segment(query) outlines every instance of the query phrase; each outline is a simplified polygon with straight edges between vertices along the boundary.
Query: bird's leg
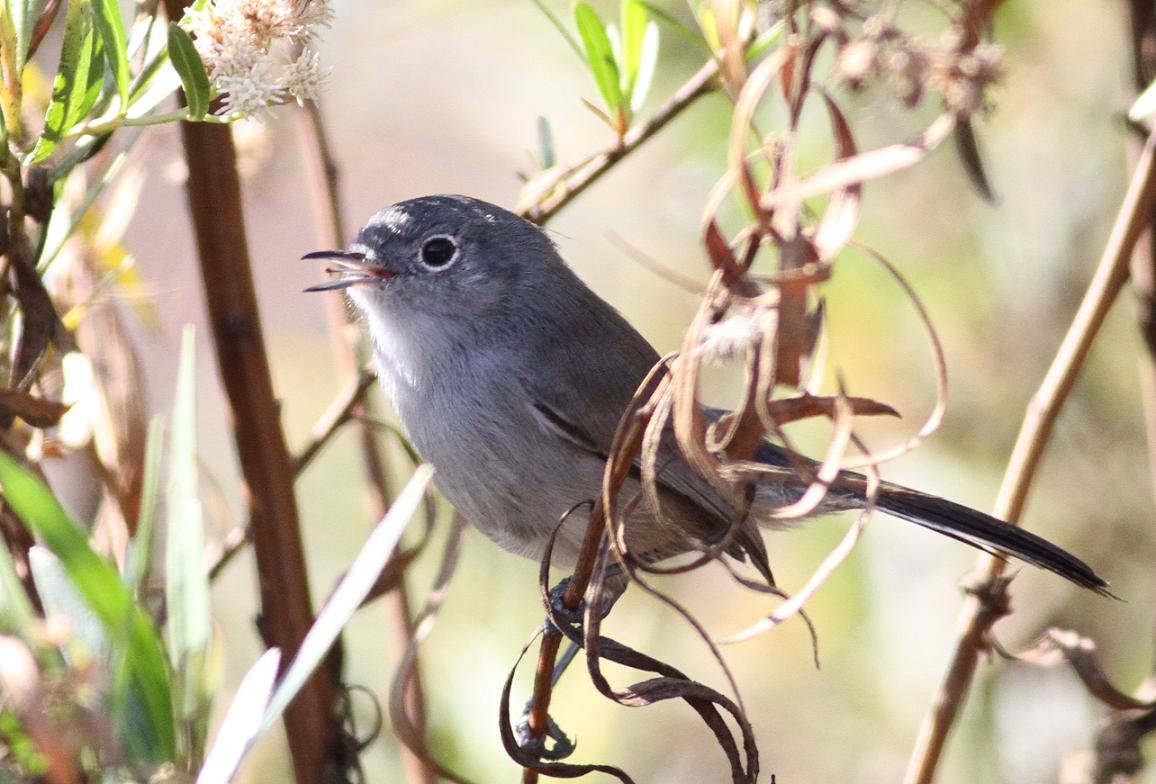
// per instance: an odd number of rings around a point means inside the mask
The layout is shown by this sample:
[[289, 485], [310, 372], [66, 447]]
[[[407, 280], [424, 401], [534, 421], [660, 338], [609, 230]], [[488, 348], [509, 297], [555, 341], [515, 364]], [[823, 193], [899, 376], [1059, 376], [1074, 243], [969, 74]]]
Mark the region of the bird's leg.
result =
[[[534, 737], [530, 731], [529, 720], [531, 703], [528, 702], [524, 713], [514, 728], [515, 734], [519, 747], [533, 755], [538, 759], [557, 760], [564, 759], [572, 754], [576, 746], [547, 713], [546, 720], [547, 724], [545, 734], [541, 737]], [[553, 746], [547, 747], [547, 740], [553, 741]]]
[[[545, 620], [547, 630], [555, 627], [555, 619], [570, 627], [571, 633], [559, 629], [569, 640], [568, 647], [555, 663], [550, 686], [555, 687], [582, 647], [574, 638], [573, 633], [577, 632], [578, 639], [582, 638], [586, 603], [583, 599], [575, 609], [566, 608], [564, 597], [570, 584], [570, 578], [566, 577], [551, 589], [548, 594], [552, 615]], [[530, 733], [529, 720], [533, 699], [527, 702], [514, 730], [520, 747], [541, 759], [561, 760], [573, 753], [576, 745], [547, 713], [546, 733], [541, 737], [535, 737]], [[624, 591], [627, 584], [619, 568], [615, 565], [609, 573], [604, 585], [603, 602], [601, 616], [605, 618]], [[547, 747], [547, 740], [553, 741], [553, 747]]]
[[548, 592], [548, 599], [550, 612], [545, 621], [546, 629], [556, 628], [565, 635], [567, 630], [556, 626], [555, 619], [581, 634], [586, 606], [585, 599], [580, 600], [577, 606], [572, 609], [568, 608], [565, 603], [565, 595], [571, 583], [571, 577], [565, 577]]

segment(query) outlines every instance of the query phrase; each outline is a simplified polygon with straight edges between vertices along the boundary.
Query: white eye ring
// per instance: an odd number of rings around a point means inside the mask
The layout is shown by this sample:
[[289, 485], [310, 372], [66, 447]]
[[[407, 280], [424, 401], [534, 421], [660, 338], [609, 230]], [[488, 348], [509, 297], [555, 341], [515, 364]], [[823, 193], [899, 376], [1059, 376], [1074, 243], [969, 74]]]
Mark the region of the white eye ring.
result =
[[446, 268], [455, 261], [458, 254], [458, 246], [456, 240], [451, 235], [434, 235], [424, 240], [419, 251], [419, 260], [423, 267], [433, 270], [440, 270]]

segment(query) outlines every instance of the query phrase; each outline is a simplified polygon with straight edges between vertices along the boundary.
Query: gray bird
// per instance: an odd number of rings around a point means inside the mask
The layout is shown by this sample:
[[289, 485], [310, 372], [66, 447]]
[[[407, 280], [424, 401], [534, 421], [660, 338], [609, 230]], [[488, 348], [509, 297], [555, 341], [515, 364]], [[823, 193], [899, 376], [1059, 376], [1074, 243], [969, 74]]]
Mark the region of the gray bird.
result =
[[[644, 338], [569, 269], [544, 231], [500, 207], [469, 197], [441, 195], [403, 201], [376, 214], [348, 249], [309, 253], [305, 258], [331, 260], [337, 277], [307, 290], [345, 290], [364, 317], [374, 346], [380, 382], [419, 454], [437, 468], [435, 483], [450, 502], [487, 536], [507, 550], [539, 560], [561, 516], [577, 504], [596, 498], [619, 417], [659, 356]], [[641, 502], [626, 523], [627, 547], [638, 556], [654, 562], [720, 539], [736, 514], [731, 504], [684, 460], [673, 437], [666, 438], [658, 456], [660, 513]], [[968, 507], [885, 482], [876, 499], [878, 509], [983, 549], [1007, 553], [1104, 594], [1107, 584], [1082, 561], [1040, 537]], [[771, 582], [766, 550], [754, 522], [762, 512], [797, 500], [804, 487], [803, 479], [759, 483], [750, 515], [727, 552], [748, 559]], [[846, 471], [838, 477], [820, 511], [860, 508], [865, 504], [865, 479]], [[574, 514], [558, 533], [552, 563], [563, 568], [574, 567], [586, 523]], [[786, 449], [764, 440], [754, 459], [787, 469], [793, 464]], [[627, 499], [639, 490], [634, 477], [623, 488]], [[713, 420], [723, 412], [707, 409]]]

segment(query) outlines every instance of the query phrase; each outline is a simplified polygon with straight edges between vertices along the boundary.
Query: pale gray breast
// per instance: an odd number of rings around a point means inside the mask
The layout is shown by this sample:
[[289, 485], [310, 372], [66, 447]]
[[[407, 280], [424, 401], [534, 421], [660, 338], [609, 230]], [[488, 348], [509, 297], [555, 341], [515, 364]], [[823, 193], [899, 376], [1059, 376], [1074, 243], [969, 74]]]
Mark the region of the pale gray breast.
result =
[[[494, 366], [485, 352], [473, 351], [423, 377], [418, 389], [401, 390], [394, 400], [395, 409], [420, 456], [436, 467], [435, 483], [448, 500], [474, 525], [502, 548], [538, 559], [558, 519], [573, 505], [597, 497], [604, 463], [575, 449], [544, 429], [534, 416], [527, 393], [510, 369]], [[577, 513], [558, 538], [556, 564], [572, 565], [585, 525], [585, 511]]]

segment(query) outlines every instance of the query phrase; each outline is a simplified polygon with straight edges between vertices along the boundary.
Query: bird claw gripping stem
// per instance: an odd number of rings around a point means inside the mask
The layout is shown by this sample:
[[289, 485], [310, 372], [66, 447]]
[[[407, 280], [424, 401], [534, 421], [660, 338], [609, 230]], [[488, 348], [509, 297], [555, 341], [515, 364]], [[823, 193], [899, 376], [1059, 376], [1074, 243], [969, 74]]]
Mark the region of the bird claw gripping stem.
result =
[[[555, 761], [564, 759], [572, 755], [576, 747], [576, 742], [572, 741], [550, 716], [546, 716], [546, 732], [540, 737], [535, 737], [530, 730], [530, 713], [533, 702], [527, 702], [523, 713], [514, 728], [515, 735], [518, 746], [538, 759]], [[552, 741], [552, 746], [548, 745], [548, 741]]]

